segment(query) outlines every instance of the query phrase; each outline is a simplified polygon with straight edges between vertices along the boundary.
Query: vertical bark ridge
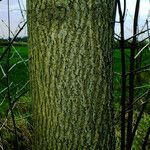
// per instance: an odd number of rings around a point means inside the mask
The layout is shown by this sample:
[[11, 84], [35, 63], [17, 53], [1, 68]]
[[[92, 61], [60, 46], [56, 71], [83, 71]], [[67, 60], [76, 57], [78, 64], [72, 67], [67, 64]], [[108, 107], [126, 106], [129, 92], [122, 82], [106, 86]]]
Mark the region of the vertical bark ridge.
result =
[[113, 125], [112, 101], [112, 90], [111, 86], [112, 82], [112, 53], [113, 13], [112, 15], [114, 2], [110, 0], [103, 0], [99, 1], [95, 0], [80, 1], [76, 0], [73, 1], [69, 0], [62, 1], [62, 0], [53, 1], [39, 0], [28, 0], [29, 31], [30, 59], [30, 73], [32, 92], [33, 105], [34, 131], [35, 135], [34, 140], [34, 149], [53, 150], [57, 149], [58, 150], [88, 149], [113, 150], [115, 149]]

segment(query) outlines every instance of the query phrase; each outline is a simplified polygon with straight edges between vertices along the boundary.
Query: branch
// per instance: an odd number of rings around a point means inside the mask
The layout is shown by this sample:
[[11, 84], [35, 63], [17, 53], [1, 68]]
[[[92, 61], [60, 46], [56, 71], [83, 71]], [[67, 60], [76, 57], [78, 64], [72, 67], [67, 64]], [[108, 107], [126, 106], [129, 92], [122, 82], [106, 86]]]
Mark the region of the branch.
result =
[[150, 29], [147, 29], [139, 33], [137, 33], [125, 40], [126, 41], [132, 40], [131, 39], [136, 37], [137, 36], [146, 32], [150, 30]]
[[130, 144], [132, 145], [135, 135], [136, 132], [140, 121], [142, 117], [144, 111], [149, 101], [148, 101], [150, 97], [150, 89], [145, 99], [146, 102], [144, 103], [140, 112], [137, 118], [137, 120], [133, 129], [133, 132], [131, 134]]
[[146, 150], [146, 147], [150, 133], [150, 126], [147, 131], [146, 135], [144, 139], [143, 145], [142, 146], [142, 150]]
[[148, 43], [138, 52], [134, 58], [135, 60], [137, 58], [146, 47], [150, 45], [150, 42]]
[[121, 87], [122, 85], [121, 92], [121, 150], [124, 150], [125, 148], [125, 107], [126, 91], [126, 68], [125, 53], [125, 46], [124, 48], [125, 43], [123, 42], [125, 42], [124, 35], [124, 19], [126, 7], [126, 0], [124, 0], [124, 9], [123, 13], [122, 13], [120, 0], [117, 0], [119, 13], [120, 19], [120, 24], [121, 32], [120, 43], [121, 53], [121, 57], [122, 73], [122, 80]]
[[19, 34], [23, 29], [26, 25], [27, 23], [26, 21], [21, 28], [19, 30], [12, 40], [11, 40], [9, 44], [0, 57], [0, 62], [2, 60], [5, 55], [9, 50], [11, 46]]
[[134, 18], [133, 29], [133, 39], [131, 47], [130, 62], [130, 73], [131, 71], [129, 78], [129, 99], [128, 106], [131, 111], [128, 113], [127, 124], [127, 132], [126, 141], [127, 141], [126, 145], [126, 149], [129, 150], [131, 149], [132, 145], [131, 138], [133, 137], [131, 137], [133, 122], [133, 106], [132, 106], [134, 99], [134, 73], [132, 72], [134, 69], [135, 62], [134, 59], [136, 45], [137, 39], [136, 37], [137, 35], [138, 18], [139, 15], [140, 1], [141, 0], [137, 0], [136, 3]]
[[137, 73], [141, 72], [150, 67], [150, 64], [147, 65], [143, 67], [139, 68], [127, 73], [126, 76], [130, 75], [132, 73]]

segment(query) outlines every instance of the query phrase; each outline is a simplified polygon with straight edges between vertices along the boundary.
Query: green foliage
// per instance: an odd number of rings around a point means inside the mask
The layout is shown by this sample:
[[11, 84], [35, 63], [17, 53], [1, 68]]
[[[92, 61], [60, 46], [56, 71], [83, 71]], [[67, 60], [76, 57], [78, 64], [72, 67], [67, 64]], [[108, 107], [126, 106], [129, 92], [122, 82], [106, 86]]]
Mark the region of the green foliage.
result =
[[[132, 147], [132, 150], [141, 150], [142, 148], [143, 140], [145, 136], [147, 131], [150, 124], [150, 117], [148, 113], [144, 113], [142, 117], [142, 120], [141, 120], [135, 136]], [[116, 149], [119, 150], [120, 148], [120, 129], [119, 122], [118, 120], [116, 126], [115, 124], [116, 138], [117, 140], [116, 145]], [[135, 121], [139, 112], [137, 111], [135, 116], [134, 117], [134, 121]], [[150, 146], [150, 142], [149, 145], [147, 146]]]
[[[139, 125], [139, 127], [136, 133], [134, 141], [132, 148], [132, 150], [138, 150], [142, 149], [143, 140], [145, 136], [147, 131], [150, 124], [150, 118], [149, 114], [145, 113], [144, 113], [141, 121]], [[136, 117], [137, 116], [133, 117], [136, 118]], [[149, 145], [150, 147], [150, 142]]]
[[[115, 119], [116, 125], [115, 124], [116, 131], [117, 145], [117, 149], [120, 149], [120, 123], [119, 125], [120, 119], [120, 112], [121, 108], [120, 107], [121, 89], [121, 54], [119, 49], [115, 49], [114, 52], [114, 90], [115, 108], [115, 115], [116, 121]], [[132, 148], [134, 150], [140, 150], [142, 145], [143, 139], [149, 126], [150, 122], [150, 118], [149, 113], [150, 115], [149, 106], [150, 108], [150, 103], [148, 103], [148, 105], [143, 116], [142, 120], [141, 120], [137, 131], [135, 137]], [[150, 88], [150, 71], [146, 70], [145, 71], [137, 74], [135, 74], [135, 99], [137, 99], [138, 98]], [[143, 67], [146, 65], [150, 64], [150, 53], [148, 49], [145, 49], [142, 54], [142, 60], [141, 67]], [[129, 65], [130, 53], [130, 49], [126, 49], [125, 51], [126, 59], [126, 66], [127, 70], [125, 71], [129, 72]], [[140, 112], [141, 108], [141, 104], [143, 99], [139, 99], [139, 101], [138, 102], [134, 104], [134, 110], [136, 110], [137, 114]], [[137, 81], [137, 75], [140, 75], [140, 81], [141, 79], [140, 85]], [[127, 76], [127, 91], [129, 86], [129, 80]], [[136, 114], [134, 117], [134, 120], [136, 120], [137, 116]], [[127, 97], [128, 99], [128, 94]], [[149, 145], [150, 147], [150, 144]]]
[[[15, 84], [22, 83], [22, 84], [26, 82], [28, 79], [28, 71], [26, 67], [25, 68], [25, 63], [21, 63], [21, 61], [22, 61], [20, 57], [18, 55], [13, 48], [12, 48], [10, 60], [10, 67], [14, 66], [16, 63], [16, 67], [13, 68], [10, 72], [10, 81], [11, 81]], [[28, 58], [28, 54], [26, 45], [25, 47], [19, 46], [15, 46], [15, 48], [18, 52], [22, 58], [22, 59], [27, 60]], [[2, 62], [1, 60], [1, 64], [5, 70], [6, 61], [5, 63], [6, 57]], [[0, 48], [0, 55], [3, 52], [4, 48]], [[4, 77], [3, 76], [2, 72], [0, 72], [0, 78]], [[18, 89], [20, 87], [19, 85]], [[20, 63], [18, 63], [19, 61]]]
[[[15, 49], [12, 48], [10, 60], [10, 68], [13, 67], [13, 68], [9, 73], [9, 77], [10, 83], [14, 83], [10, 85], [11, 96], [14, 97], [15, 97], [16, 91], [17, 93], [28, 80], [28, 70], [26, 66], [28, 65], [27, 62], [23, 63], [21, 59], [21, 56], [24, 60], [28, 59], [27, 48], [28, 47], [15, 46]], [[0, 103], [3, 102], [3, 103], [0, 107], [0, 115], [4, 117], [9, 107], [8, 102], [6, 99], [4, 103], [3, 100], [3, 98], [7, 90], [6, 85], [6, 79], [3, 74], [1, 70], [0, 71], [0, 92], [4, 90], [5, 91], [0, 94]], [[1, 61], [1, 66], [3, 67], [4, 73], [6, 69], [6, 58], [5, 58]], [[5, 48], [0, 47], [0, 55], [4, 50]], [[19, 54], [19, 55], [15, 52], [17, 51]], [[27, 86], [26, 89], [28, 88]], [[19, 62], [21, 63], [18, 63]]]

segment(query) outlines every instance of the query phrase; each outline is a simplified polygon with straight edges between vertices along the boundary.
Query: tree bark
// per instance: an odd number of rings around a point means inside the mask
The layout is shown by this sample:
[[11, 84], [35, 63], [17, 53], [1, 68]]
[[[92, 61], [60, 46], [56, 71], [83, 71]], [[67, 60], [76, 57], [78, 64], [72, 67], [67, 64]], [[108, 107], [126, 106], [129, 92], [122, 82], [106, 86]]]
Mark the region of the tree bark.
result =
[[38, 0], [28, 0], [28, 22], [29, 44], [30, 72], [31, 88], [31, 92], [33, 104], [33, 126], [34, 130], [33, 145], [33, 150], [73, 150], [77, 149], [84, 150], [115, 150], [115, 142], [113, 122], [113, 114], [112, 81], [113, 75], [112, 64], [113, 66], [112, 57], [113, 51], [112, 51], [114, 16], [114, 0], [80, 0], [58, 0], [54, 1]]

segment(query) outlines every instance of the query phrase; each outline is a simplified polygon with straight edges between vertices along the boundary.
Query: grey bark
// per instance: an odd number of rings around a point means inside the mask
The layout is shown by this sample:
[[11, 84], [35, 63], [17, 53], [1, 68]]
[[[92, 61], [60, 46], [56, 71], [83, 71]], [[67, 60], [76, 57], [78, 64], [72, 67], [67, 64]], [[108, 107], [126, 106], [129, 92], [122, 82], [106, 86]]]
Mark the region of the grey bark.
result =
[[115, 150], [115, 143], [113, 121], [113, 115], [112, 80], [113, 74], [112, 65], [112, 56], [113, 20], [114, 16], [113, 12], [114, 0], [80, 0], [59, 0], [55, 1], [51, 0], [28, 0], [28, 21], [29, 45], [31, 91], [33, 104], [33, 129], [34, 127], [33, 148], [35, 150], [84, 150]]

